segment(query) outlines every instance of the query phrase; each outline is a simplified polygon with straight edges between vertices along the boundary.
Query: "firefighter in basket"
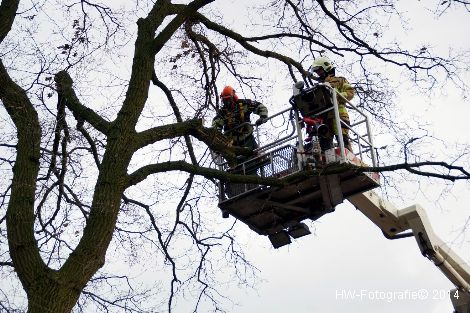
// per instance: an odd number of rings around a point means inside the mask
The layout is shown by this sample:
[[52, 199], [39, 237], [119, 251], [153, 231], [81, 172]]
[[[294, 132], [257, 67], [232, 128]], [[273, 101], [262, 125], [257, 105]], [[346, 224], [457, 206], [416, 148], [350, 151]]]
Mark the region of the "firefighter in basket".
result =
[[[260, 116], [259, 117], [254, 124], [260, 125], [266, 122], [268, 115], [268, 109], [262, 104], [260, 102], [248, 99], [239, 99], [234, 90], [231, 86], [225, 86], [220, 96], [222, 101], [222, 106], [218, 111], [212, 122], [212, 126], [224, 132], [225, 137], [226, 136], [231, 140], [233, 145], [253, 149], [259, 148], [253, 133], [253, 126], [251, 125], [250, 116], [252, 112]], [[243, 157], [239, 157], [238, 164], [247, 160]]]
[[[346, 78], [335, 75], [335, 67], [327, 57], [320, 57], [315, 59], [309, 70], [312, 75], [316, 75], [315, 79], [323, 83], [328, 83], [337, 91], [337, 99], [340, 119], [343, 123], [341, 128], [343, 139], [344, 147], [350, 151], [352, 151], [351, 141], [349, 135], [349, 129], [350, 121], [348, 112], [346, 106], [346, 100], [350, 101], [353, 97], [355, 93], [354, 88], [349, 83]], [[333, 147], [333, 138], [337, 131], [336, 123], [334, 115], [334, 111], [329, 111], [321, 116], [320, 118], [327, 127], [328, 131], [319, 136], [320, 145], [322, 152]]]

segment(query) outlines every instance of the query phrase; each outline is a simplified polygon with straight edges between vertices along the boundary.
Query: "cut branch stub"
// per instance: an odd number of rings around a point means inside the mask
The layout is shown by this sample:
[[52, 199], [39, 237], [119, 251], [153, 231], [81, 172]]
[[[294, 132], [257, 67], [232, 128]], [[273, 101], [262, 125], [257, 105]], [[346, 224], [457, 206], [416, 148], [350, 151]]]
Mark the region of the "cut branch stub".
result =
[[72, 87], [73, 81], [69, 74], [65, 71], [60, 71], [55, 75], [55, 79], [57, 91], [63, 98], [68, 109], [72, 111], [75, 118], [79, 121], [83, 120], [89, 123], [95, 128], [107, 136], [111, 123], [107, 121], [91, 109], [82, 104], [76, 95]]

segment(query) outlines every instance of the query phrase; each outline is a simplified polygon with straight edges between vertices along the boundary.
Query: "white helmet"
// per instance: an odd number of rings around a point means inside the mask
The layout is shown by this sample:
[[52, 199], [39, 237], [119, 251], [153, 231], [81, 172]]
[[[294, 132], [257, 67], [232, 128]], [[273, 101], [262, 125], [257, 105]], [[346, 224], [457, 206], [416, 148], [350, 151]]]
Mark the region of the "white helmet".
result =
[[324, 57], [319, 57], [313, 61], [311, 68], [310, 67], [311, 72], [314, 72], [320, 68], [321, 68], [327, 73], [331, 71], [334, 67], [330, 60], [328, 58]]

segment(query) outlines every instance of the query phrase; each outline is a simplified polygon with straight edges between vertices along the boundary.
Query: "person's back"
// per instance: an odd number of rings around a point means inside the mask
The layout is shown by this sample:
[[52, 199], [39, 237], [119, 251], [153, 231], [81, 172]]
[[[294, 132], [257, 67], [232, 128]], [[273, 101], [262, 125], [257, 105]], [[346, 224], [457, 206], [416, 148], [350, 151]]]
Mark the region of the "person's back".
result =
[[[346, 100], [350, 101], [353, 97], [355, 93], [354, 88], [349, 83], [346, 78], [335, 75], [335, 68], [328, 58], [322, 57], [315, 59], [310, 70], [318, 76], [318, 81], [328, 83], [335, 89], [338, 94], [337, 99], [340, 118], [341, 120], [346, 126], [342, 124], [342, 132], [344, 147], [351, 151], [352, 151], [351, 142], [350, 142], [348, 125], [350, 125], [349, 115], [346, 106]], [[337, 133], [337, 129], [333, 110], [323, 116], [324, 122], [330, 130], [328, 135], [320, 138], [320, 144], [323, 151], [331, 148], [333, 144], [333, 136]]]

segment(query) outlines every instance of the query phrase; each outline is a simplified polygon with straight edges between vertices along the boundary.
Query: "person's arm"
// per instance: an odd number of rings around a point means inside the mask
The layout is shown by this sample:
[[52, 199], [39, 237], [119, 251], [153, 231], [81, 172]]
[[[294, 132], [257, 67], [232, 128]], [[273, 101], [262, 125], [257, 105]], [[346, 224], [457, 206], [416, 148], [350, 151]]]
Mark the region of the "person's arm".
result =
[[260, 116], [260, 117], [267, 118], [268, 116], [268, 111], [266, 107], [261, 103], [257, 101], [252, 100], [249, 102], [251, 102], [249, 106], [251, 112], [252, 112]]
[[267, 121], [266, 120], [268, 116], [268, 109], [261, 103], [257, 101], [251, 101], [251, 108], [254, 113], [260, 116], [260, 118], [256, 121], [256, 125], [260, 125]]
[[220, 130], [220, 132], [223, 128], [224, 124], [224, 120], [219, 111], [216, 116], [214, 118], [212, 122], [212, 127], [214, 127]]
[[354, 89], [347, 80], [348, 79], [342, 78], [341, 81], [341, 85], [340, 83], [337, 89], [337, 90], [340, 95], [345, 98], [349, 101], [353, 98], [355, 94], [355, 90]]

